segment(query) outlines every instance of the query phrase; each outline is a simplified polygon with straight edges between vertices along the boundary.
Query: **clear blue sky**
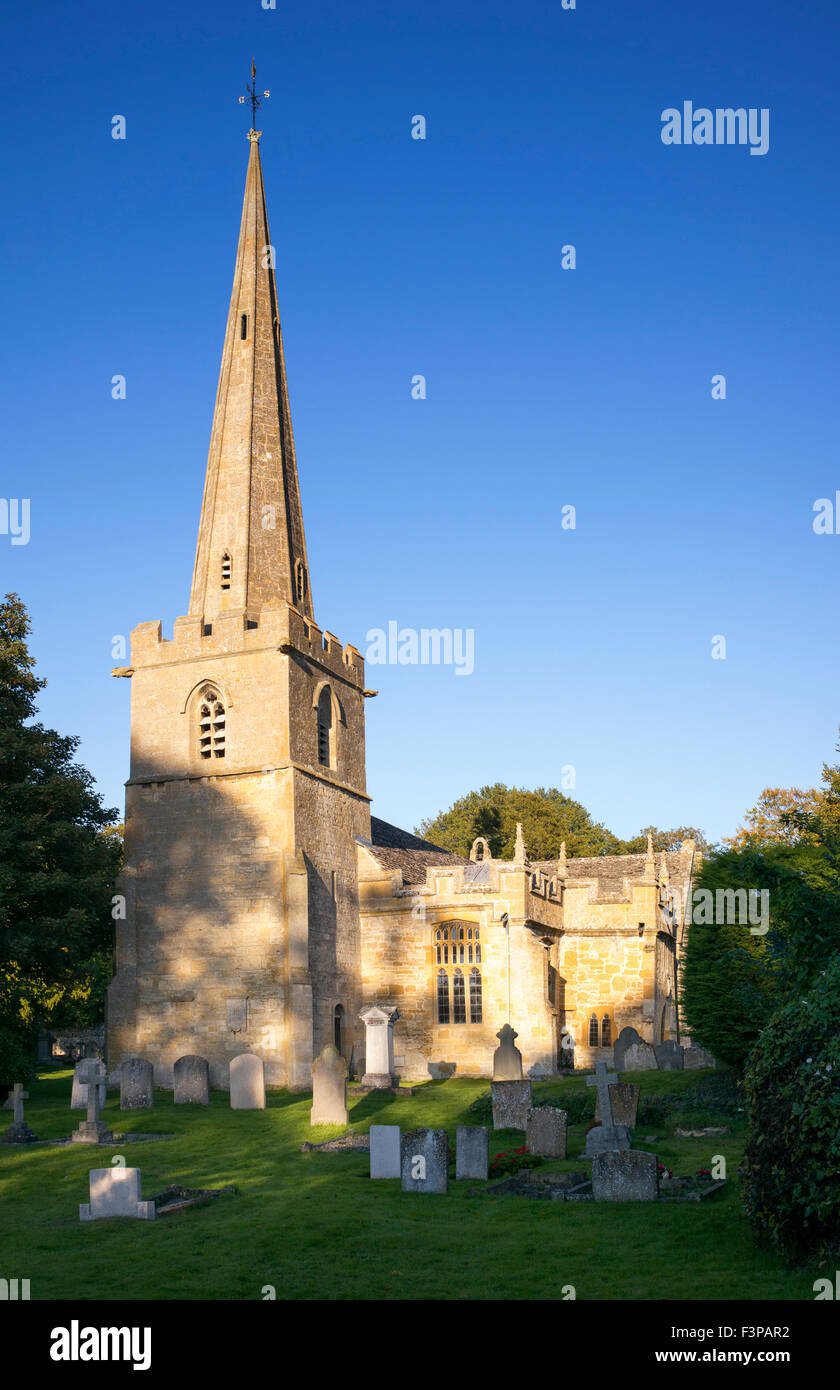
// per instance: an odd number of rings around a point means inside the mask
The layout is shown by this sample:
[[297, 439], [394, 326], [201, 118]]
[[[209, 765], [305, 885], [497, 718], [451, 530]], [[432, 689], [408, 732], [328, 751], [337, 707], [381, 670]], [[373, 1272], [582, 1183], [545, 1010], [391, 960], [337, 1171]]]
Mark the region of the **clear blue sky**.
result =
[[[266, 12], [258, 2], [48, 3], [6, 10], [2, 159], [5, 431], [0, 493], [32, 498], [31, 543], [14, 548], [0, 535], [0, 583], [30, 605], [45, 722], [82, 737], [80, 753], [108, 803], [121, 806], [128, 761], [129, 682], [110, 679], [112, 636], [185, 613], [247, 158], [244, 92], [252, 53], [271, 96], [261, 114], [262, 146], [316, 611], [320, 623], [363, 649], [367, 630], [388, 625], [474, 628], [478, 661], [472, 677], [433, 667], [369, 667], [368, 778], [376, 814], [410, 827], [485, 781], [558, 786], [563, 765], [575, 765], [578, 799], [620, 835], [646, 824], [696, 823], [714, 838], [730, 832], [764, 785], [814, 784], [836, 741], [840, 710], [837, 626], [840, 537], [813, 534], [813, 502], [840, 489], [837, 437], [838, 16], [836, 4], [713, 0], [694, 5], [583, 0], [570, 12], [553, 3], [282, 3]], [[757, 158], [744, 147], [664, 147], [660, 112], [683, 104], [770, 108], [770, 152]], [[561, 271], [560, 247], [576, 245], [578, 269]], [[113, 374], [127, 376], [127, 400], [110, 399]], [[563, 504], [577, 507], [577, 530], [560, 529]], [[426, 401], [409, 396], [414, 373], [428, 378]], [[427, 140], [410, 139], [410, 118], [427, 118]], [[726, 375], [727, 400], [712, 400], [711, 377]], [[111, 139], [112, 115], [126, 116], [127, 140]], [[715, 635], [727, 637], [726, 661], [710, 657]]]

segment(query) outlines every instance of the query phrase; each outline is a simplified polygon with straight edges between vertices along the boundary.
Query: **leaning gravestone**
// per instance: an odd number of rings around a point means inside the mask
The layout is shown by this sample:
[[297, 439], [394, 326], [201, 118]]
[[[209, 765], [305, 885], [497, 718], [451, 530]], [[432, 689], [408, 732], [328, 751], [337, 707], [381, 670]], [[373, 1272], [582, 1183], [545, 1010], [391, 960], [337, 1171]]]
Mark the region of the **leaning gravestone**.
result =
[[489, 1130], [483, 1126], [458, 1126], [456, 1132], [456, 1180], [487, 1180], [489, 1159]]
[[176, 1060], [173, 1071], [173, 1098], [174, 1104], [194, 1103], [206, 1106], [209, 1105], [209, 1066], [206, 1059], [197, 1055], [185, 1055]]
[[683, 1050], [678, 1042], [671, 1040], [653, 1046], [657, 1065], [660, 1070], [683, 1070]]
[[313, 1100], [310, 1117], [310, 1125], [346, 1125], [348, 1120], [346, 1093], [347, 1063], [334, 1045], [326, 1045], [311, 1067], [313, 1082]]
[[683, 1061], [684, 1069], [691, 1069], [712, 1068], [716, 1066], [716, 1061], [712, 1054], [703, 1048], [692, 1046], [683, 1050]]
[[403, 1136], [401, 1142], [401, 1179], [403, 1191], [442, 1194], [448, 1192], [448, 1136], [446, 1130], [418, 1129]]
[[592, 1160], [592, 1192], [595, 1201], [656, 1201], [658, 1197], [658, 1171], [656, 1154], [639, 1151], [607, 1152], [595, 1154]]
[[389, 1125], [371, 1125], [369, 1131], [370, 1153], [370, 1179], [400, 1178], [401, 1174], [400, 1127]]
[[530, 1079], [516, 1081], [492, 1081], [491, 1092], [494, 1130], [511, 1128], [525, 1131], [528, 1113], [532, 1107], [532, 1085]]
[[[636, 1127], [639, 1099], [641, 1087], [639, 1083], [627, 1083], [619, 1082], [611, 1087], [610, 1099], [612, 1108], [613, 1122], [617, 1124], [625, 1125], [632, 1129]], [[596, 1096], [595, 1120], [601, 1122], [600, 1103], [600, 1096]]]
[[522, 1059], [521, 1053], [515, 1046], [515, 1040], [518, 1035], [509, 1023], [505, 1023], [497, 1035], [500, 1044], [493, 1056], [493, 1081], [519, 1081], [523, 1078]]
[[614, 1045], [614, 1051], [613, 1068], [615, 1072], [620, 1073], [628, 1069], [625, 1060], [625, 1054], [628, 1048], [643, 1041], [636, 1029], [630, 1026], [625, 1026], [620, 1032]]
[[587, 1077], [586, 1086], [596, 1086], [602, 1119], [600, 1124], [587, 1131], [584, 1153], [589, 1156], [607, 1151], [622, 1150], [630, 1150], [630, 1139], [628, 1127], [614, 1122], [610, 1093], [611, 1088], [618, 1084], [617, 1074], [608, 1074], [606, 1063], [598, 1061], [595, 1067], [595, 1075]]
[[[75, 1065], [73, 1078], [71, 1100], [71, 1110], [87, 1110], [87, 1086], [80, 1078], [81, 1072], [86, 1064], [83, 1060]], [[104, 1079], [100, 1084], [100, 1090], [99, 1105], [100, 1109], [104, 1107], [106, 1102], [106, 1083]]]
[[241, 1054], [230, 1061], [230, 1108], [244, 1110], [265, 1109], [264, 1065], [262, 1059], [255, 1054]]
[[644, 1070], [657, 1070], [657, 1061], [653, 1046], [643, 1040], [637, 1043], [631, 1043], [624, 1051], [623, 1067], [625, 1071], [632, 1072]]
[[141, 1057], [131, 1057], [123, 1061], [120, 1070], [120, 1110], [153, 1108], [153, 1094], [154, 1074], [152, 1064]]
[[142, 1201], [140, 1197], [141, 1174], [138, 1168], [113, 1167], [103, 1169], [91, 1170], [89, 1174], [90, 1202], [79, 1206], [79, 1220], [85, 1221], [115, 1217], [127, 1217], [137, 1219], [155, 1219], [155, 1205], [153, 1201]]
[[526, 1124], [526, 1146], [531, 1154], [544, 1157], [559, 1158], [566, 1158], [567, 1128], [567, 1112], [551, 1107], [544, 1106], [532, 1109], [528, 1113]]
[[456, 1073], [457, 1063], [445, 1062], [428, 1062], [427, 1067], [430, 1077], [435, 1080], [448, 1080]]

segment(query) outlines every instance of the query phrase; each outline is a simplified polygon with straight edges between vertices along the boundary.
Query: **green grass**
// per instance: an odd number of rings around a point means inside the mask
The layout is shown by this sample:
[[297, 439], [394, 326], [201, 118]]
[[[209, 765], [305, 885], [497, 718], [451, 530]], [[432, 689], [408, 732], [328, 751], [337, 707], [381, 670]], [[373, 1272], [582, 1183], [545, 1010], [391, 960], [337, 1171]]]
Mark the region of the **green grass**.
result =
[[[773, 1254], [756, 1246], [739, 1207], [737, 1169], [743, 1146], [743, 1123], [725, 1079], [713, 1072], [640, 1074], [643, 1102], [654, 1102], [655, 1119], [639, 1121], [635, 1141], [680, 1175], [692, 1174], [718, 1153], [726, 1156], [730, 1183], [705, 1203], [622, 1204], [557, 1203], [514, 1197], [468, 1196], [474, 1183], [451, 1183], [448, 1197], [402, 1194], [398, 1180], [370, 1183], [367, 1153], [300, 1153], [303, 1140], [318, 1142], [342, 1131], [309, 1125], [310, 1097], [272, 1091], [265, 1112], [232, 1112], [226, 1094], [214, 1093], [209, 1109], [173, 1105], [171, 1093], [156, 1092], [153, 1111], [120, 1113], [117, 1094], [110, 1094], [103, 1117], [116, 1132], [173, 1133], [173, 1139], [94, 1149], [85, 1146], [0, 1148], [0, 1277], [30, 1278], [32, 1299], [261, 1299], [263, 1286], [274, 1285], [278, 1299], [559, 1299], [564, 1285], [574, 1284], [578, 1300], [720, 1299], [735, 1300], [813, 1299], [814, 1271], [790, 1273]], [[140, 1169], [145, 1199], [173, 1183], [191, 1187], [237, 1186], [237, 1195], [154, 1222], [78, 1222], [78, 1204], [88, 1200], [88, 1169], [108, 1165], [115, 1152]], [[447, 1128], [454, 1162], [455, 1126], [476, 1121], [467, 1109], [489, 1086], [486, 1081], [429, 1082], [404, 1099], [378, 1094], [350, 1098], [350, 1124], [360, 1133], [373, 1122]], [[69, 1110], [72, 1072], [51, 1069], [29, 1086], [26, 1120], [41, 1139], [67, 1136], [84, 1115]], [[534, 1084], [535, 1098], [585, 1109], [583, 1076]], [[569, 1159], [545, 1164], [545, 1171], [587, 1167], [581, 1156], [586, 1120], [570, 1128]], [[731, 1133], [704, 1139], [675, 1139], [674, 1124], [700, 1128], [700, 1124], [729, 1124]], [[491, 1132], [491, 1154], [523, 1143], [520, 1131]]]

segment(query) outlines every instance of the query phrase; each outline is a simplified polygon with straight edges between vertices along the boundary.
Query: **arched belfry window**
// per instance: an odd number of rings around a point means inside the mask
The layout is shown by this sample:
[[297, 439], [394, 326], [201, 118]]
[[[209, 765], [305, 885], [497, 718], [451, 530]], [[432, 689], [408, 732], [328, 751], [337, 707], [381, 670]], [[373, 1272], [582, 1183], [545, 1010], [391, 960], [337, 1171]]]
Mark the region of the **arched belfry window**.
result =
[[594, 1013], [590, 1018], [588, 1034], [590, 1047], [597, 1047], [599, 1043], [599, 1030], [597, 1017]]
[[[438, 924], [433, 931], [434, 964], [438, 967], [436, 978], [437, 1023], [482, 1023], [482, 987], [481, 972], [477, 967], [481, 962], [480, 929], [475, 923], [455, 921]], [[469, 1011], [467, 1007], [467, 980], [461, 965], [469, 966]]]
[[232, 569], [232, 563], [230, 554], [226, 551], [222, 557], [221, 568], [221, 588], [224, 590], [229, 590], [231, 585]]
[[226, 746], [226, 721], [225, 708], [218, 691], [211, 685], [205, 685], [200, 692], [197, 708], [198, 712], [198, 750], [201, 758], [207, 760], [224, 758]]
[[329, 686], [325, 686], [321, 692], [317, 706], [317, 740], [318, 762], [322, 765], [329, 767], [333, 765], [333, 752], [334, 742], [332, 696]]

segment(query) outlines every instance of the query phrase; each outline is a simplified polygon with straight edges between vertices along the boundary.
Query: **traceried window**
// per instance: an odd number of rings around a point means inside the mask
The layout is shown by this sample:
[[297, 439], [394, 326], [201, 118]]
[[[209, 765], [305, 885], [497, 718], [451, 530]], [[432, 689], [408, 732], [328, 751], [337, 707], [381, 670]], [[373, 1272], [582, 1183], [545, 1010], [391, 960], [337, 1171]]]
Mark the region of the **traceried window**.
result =
[[594, 1014], [590, 1017], [588, 1034], [589, 1038], [589, 1046], [593, 1048], [599, 1046], [599, 1029], [597, 1016]]
[[601, 1047], [609, 1047], [611, 1044], [611, 1022], [608, 1015], [604, 1015], [601, 1024]]
[[450, 1003], [448, 974], [443, 970], [439, 970], [437, 977], [437, 1020], [439, 1024], [448, 1024], [450, 1020]]
[[317, 708], [317, 742], [318, 760], [320, 764], [328, 767], [332, 765], [333, 719], [331, 690], [326, 685], [320, 695]]
[[221, 588], [229, 591], [231, 584], [232, 564], [230, 554], [226, 551], [222, 558], [221, 569]]
[[474, 967], [470, 972], [469, 988], [470, 1002], [470, 1023], [482, 1023], [482, 984], [480, 971]]
[[226, 748], [225, 708], [218, 692], [212, 685], [206, 685], [200, 693], [198, 707], [198, 742], [200, 758], [208, 760], [225, 758]]
[[[482, 1019], [482, 996], [481, 973], [477, 967], [481, 962], [480, 929], [474, 924], [456, 922], [439, 924], [433, 932], [434, 962], [438, 968], [437, 981], [437, 1006], [438, 1022], [450, 1022], [450, 980], [451, 984], [451, 1022], [459, 1023], [480, 1023]], [[469, 975], [469, 1015], [467, 1008], [467, 987], [462, 965], [472, 966]], [[442, 981], [445, 982], [445, 1019], [441, 1015]]]

